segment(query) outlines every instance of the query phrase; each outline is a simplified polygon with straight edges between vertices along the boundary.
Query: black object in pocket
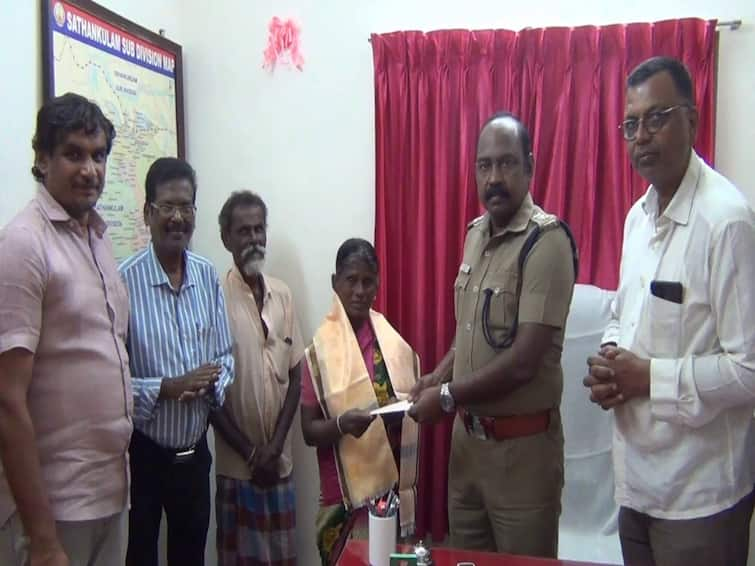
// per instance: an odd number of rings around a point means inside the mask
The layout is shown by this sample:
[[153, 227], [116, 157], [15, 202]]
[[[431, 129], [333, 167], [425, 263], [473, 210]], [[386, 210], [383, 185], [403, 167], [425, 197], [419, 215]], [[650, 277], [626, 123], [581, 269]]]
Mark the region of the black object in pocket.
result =
[[655, 280], [650, 282], [650, 291], [653, 296], [678, 304], [682, 304], [683, 300], [683, 287], [680, 282]]

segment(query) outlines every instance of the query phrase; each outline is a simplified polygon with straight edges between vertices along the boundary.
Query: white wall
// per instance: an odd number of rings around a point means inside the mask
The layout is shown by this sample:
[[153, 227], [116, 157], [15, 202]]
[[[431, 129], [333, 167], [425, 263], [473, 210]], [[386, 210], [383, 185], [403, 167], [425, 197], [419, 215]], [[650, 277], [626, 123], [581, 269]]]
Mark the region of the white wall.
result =
[[[249, 187], [261, 193], [270, 207], [269, 271], [288, 281], [298, 301], [304, 335], [309, 337], [329, 304], [329, 279], [337, 245], [348, 236], [372, 237], [374, 228], [374, 117], [371, 49], [367, 40], [370, 33], [405, 29], [476, 28], [600, 24], [694, 16], [744, 20], [745, 26], [737, 32], [721, 31], [718, 103], [717, 164], [755, 203], [755, 179], [748, 173], [752, 144], [748, 125], [755, 122], [755, 76], [747, 62], [755, 59], [755, 4], [750, 0], [680, 0], [665, 2], [642, 0], [622, 4], [597, 0], [532, 0], [521, 2], [434, 0], [328, 0], [216, 0], [212, 3], [196, 0], [101, 0], [102, 4], [150, 29], [167, 28], [168, 37], [184, 45], [188, 157], [199, 173], [199, 216], [194, 245], [223, 271], [230, 261], [218, 238], [216, 216], [229, 191]], [[3, 0], [0, 11], [4, 32], [0, 37], [0, 68], [4, 78], [0, 96], [6, 110], [0, 130], [0, 161], [5, 181], [0, 187], [0, 226], [6, 222], [33, 194], [30, 141], [35, 113], [41, 99], [39, 7], [35, 0]], [[302, 565], [315, 564], [313, 522], [318, 493], [316, 465], [312, 451], [303, 446], [297, 423], [296, 438], [299, 540]], [[305, 60], [304, 73], [281, 68], [272, 75], [261, 68], [267, 25], [273, 15], [296, 18], [302, 26], [302, 49]]]
[[5, 109], [0, 132], [0, 166], [5, 178], [0, 188], [0, 226], [4, 225], [28, 201], [35, 186], [30, 170], [32, 162], [31, 139], [33, 134], [35, 114], [42, 99], [41, 84], [41, 51], [39, 27], [39, 3], [27, 3], [5, 1], [0, 7], [0, 19], [8, 32], [0, 35], [0, 72], [4, 78], [0, 90], [0, 107]]

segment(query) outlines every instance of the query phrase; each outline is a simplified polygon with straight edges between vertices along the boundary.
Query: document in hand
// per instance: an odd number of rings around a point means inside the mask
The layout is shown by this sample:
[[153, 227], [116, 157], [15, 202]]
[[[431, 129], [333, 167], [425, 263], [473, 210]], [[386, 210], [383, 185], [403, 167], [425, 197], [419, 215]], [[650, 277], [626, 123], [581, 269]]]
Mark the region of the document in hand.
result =
[[410, 401], [406, 400], [402, 400], [392, 404], [381, 407], [370, 412], [371, 415], [377, 415], [393, 413], [403, 413], [409, 410], [412, 405]]

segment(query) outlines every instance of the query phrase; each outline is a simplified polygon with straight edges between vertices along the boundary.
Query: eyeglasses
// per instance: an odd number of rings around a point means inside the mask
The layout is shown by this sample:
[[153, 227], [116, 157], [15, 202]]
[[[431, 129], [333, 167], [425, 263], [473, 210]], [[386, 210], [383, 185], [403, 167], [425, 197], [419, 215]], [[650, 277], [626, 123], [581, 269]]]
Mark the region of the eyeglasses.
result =
[[183, 205], [161, 204], [150, 203], [150, 206], [158, 211], [159, 215], [164, 219], [169, 219], [173, 217], [178, 210], [182, 218], [193, 218], [196, 211], [196, 206], [192, 205]]
[[647, 134], [651, 135], [655, 134], [664, 127], [670, 118], [672, 112], [680, 108], [689, 107], [689, 104], [680, 104], [661, 110], [651, 112], [640, 118], [631, 118], [623, 121], [619, 126], [625, 140], [632, 141], [636, 139], [638, 135], [640, 124], [642, 124]]

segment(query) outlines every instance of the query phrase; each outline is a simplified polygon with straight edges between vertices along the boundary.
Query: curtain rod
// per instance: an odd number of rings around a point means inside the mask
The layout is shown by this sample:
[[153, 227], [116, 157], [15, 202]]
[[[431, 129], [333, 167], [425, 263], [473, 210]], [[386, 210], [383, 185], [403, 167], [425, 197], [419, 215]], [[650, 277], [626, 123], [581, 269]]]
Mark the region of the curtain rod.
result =
[[716, 24], [718, 28], [727, 28], [732, 31], [740, 29], [742, 25], [742, 19], [735, 19], [737, 20], [720, 21]]
[[[732, 31], [740, 29], [742, 25], [742, 19], [736, 19], [732, 20], [721, 21], [717, 22], [717, 28], [727, 28]], [[371, 37], [368, 37], [366, 41], [371, 42]]]

